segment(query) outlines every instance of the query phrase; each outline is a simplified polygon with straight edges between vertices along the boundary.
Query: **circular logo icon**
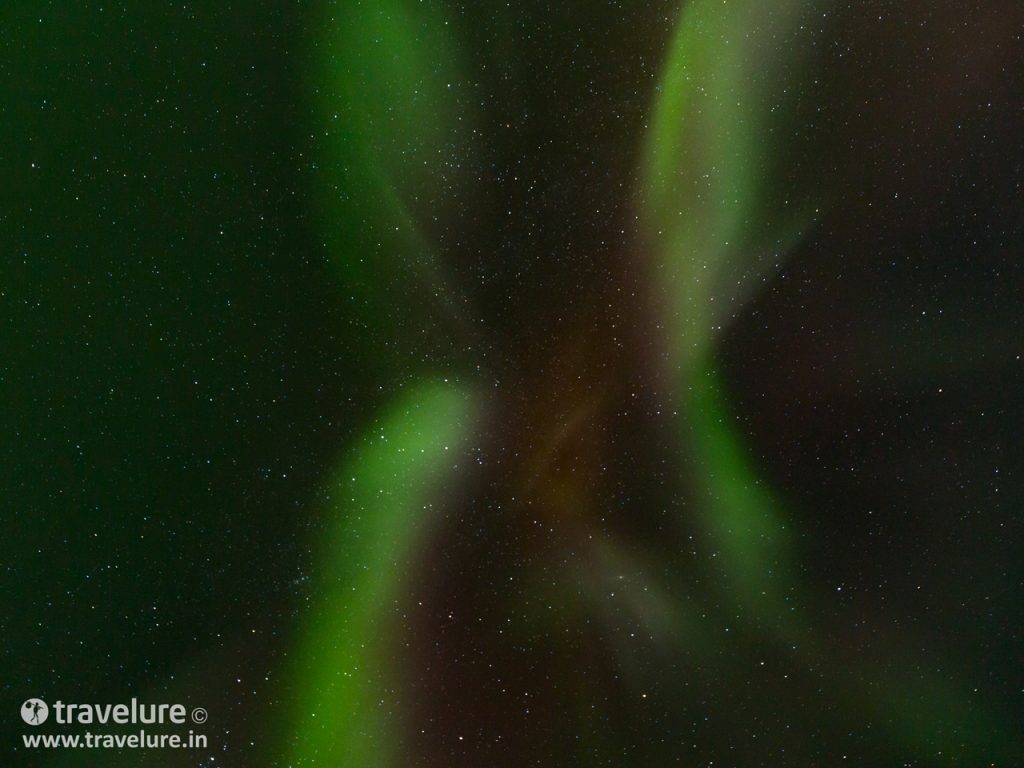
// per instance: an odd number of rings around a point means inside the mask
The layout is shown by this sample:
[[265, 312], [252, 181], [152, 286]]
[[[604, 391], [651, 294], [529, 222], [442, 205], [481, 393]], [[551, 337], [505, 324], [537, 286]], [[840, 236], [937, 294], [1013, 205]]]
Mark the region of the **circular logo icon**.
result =
[[21, 715], [25, 723], [31, 725], [35, 726], [43, 724], [47, 720], [49, 713], [49, 706], [42, 700], [37, 698], [33, 698], [25, 701], [21, 708]]
[[198, 707], [193, 710], [191, 716], [193, 721], [197, 724], [201, 724], [206, 722], [207, 718], [207, 712], [203, 707]]

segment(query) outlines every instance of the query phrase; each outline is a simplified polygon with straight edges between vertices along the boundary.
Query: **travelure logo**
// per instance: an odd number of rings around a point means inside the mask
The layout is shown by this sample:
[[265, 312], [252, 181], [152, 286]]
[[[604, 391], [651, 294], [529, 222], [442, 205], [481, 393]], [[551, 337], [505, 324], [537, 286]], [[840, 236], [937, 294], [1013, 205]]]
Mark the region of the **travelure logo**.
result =
[[[189, 718], [189, 712], [183, 704], [143, 704], [132, 698], [129, 704], [87, 704], [65, 703], [59, 700], [53, 704], [54, 720], [59, 724], [165, 724], [185, 724]], [[51, 708], [46, 702], [37, 698], [30, 698], [21, 706], [21, 716], [25, 723], [34, 726], [40, 725], [47, 721]], [[207, 711], [200, 706], [191, 711], [191, 721], [200, 724], [207, 720]]]
[[48, 719], [49, 713], [49, 707], [45, 702], [37, 698], [33, 698], [25, 701], [21, 709], [21, 716], [25, 723], [30, 725], [37, 726], [43, 724]]

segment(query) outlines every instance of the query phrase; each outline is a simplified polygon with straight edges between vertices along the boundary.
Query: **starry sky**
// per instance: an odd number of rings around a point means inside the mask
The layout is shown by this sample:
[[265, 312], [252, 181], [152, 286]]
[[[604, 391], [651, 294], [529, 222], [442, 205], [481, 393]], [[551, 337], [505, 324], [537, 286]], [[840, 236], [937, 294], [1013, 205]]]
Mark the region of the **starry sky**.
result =
[[[211, 766], [363, 768], [1017, 766], [1024, 751], [1024, 261], [1024, 6], [1002, 0], [716, 0], [456, 2], [436, 0], [126, 3], [11, 0], [0, 12], [0, 409], [2, 742], [3, 766]], [[208, 709], [205, 750], [26, 751], [16, 707], [34, 696], [49, 701], [183, 703]]]

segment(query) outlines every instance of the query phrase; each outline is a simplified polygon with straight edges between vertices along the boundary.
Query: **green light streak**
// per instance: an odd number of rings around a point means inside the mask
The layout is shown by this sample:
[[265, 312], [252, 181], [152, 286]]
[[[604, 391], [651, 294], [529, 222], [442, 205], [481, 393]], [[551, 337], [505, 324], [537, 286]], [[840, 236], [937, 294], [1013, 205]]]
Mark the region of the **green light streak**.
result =
[[793, 0], [775, 4], [699, 1], [687, 5], [680, 19], [661, 78], [646, 149], [643, 193], [647, 238], [654, 259], [655, 283], [663, 293], [663, 314], [671, 341], [668, 358], [686, 407], [680, 409], [683, 433], [695, 456], [698, 476], [690, 478], [700, 497], [704, 529], [721, 555], [732, 594], [758, 622], [770, 620], [785, 637], [802, 634], [794, 627], [790, 570], [791, 543], [779, 505], [759, 478], [737, 433], [712, 361], [715, 336], [729, 316], [735, 316], [756, 285], [778, 264], [813, 218], [803, 209], [771, 197], [772, 152], [768, 137], [775, 119], [772, 93], [787, 51], [778, 42], [810, 4]]
[[725, 598], [751, 630], [800, 651], [804, 658], [831, 672], [834, 684], [841, 683], [851, 709], [874, 712], [888, 734], [905, 748], [940, 763], [954, 763], [966, 753], [1008, 755], [1017, 746], [981, 707], [928, 671], [896, 681], [881, 667], [854, 665], [820, 635], [803, 607], [817, 597], [801, 589], [796, 567], [798, 555], [781, 504], [759, 476], [729, 408], [724, 387], [714, 365], [714, 339], [722, 324], [737, 313], [758, 282], [779, 265], [819, 211], [812, 197], [797, 203], [773, 196], [771, 178], [775, 153], [770, 136], [779, 119], [768, 96], [778, 85], [787, 48], [779, 42], [812, 4], [793, 0], [781, 3], [695, 1], [687, 5], [678, 26], [659, 87], [646, 149], [641, 200], [647, 243], [653, 254], [654, 285], [664, 292], [662, 308], [671, 345], [667, 356], [681, 401], [680, 428], [694, 461], [689, 480], [699, 498], [696, 513], [721, 562]]
[[312, 82], [322, 149], [317, 174], [323, 229], [346, 293], [377, 328], [392, 329], [396, 343], [402, 339], [403, 321], [429, 324], [425, 313], [458, 318], [463, 310], [445, 278], [433, 244], [424, 232], [423, 222], [436, 215], [459, 182], [452, 158], [468, 144], [472, 121], [467, 111], [459, 58], [449, 19], [440, 3], [381, 0], [346, 4], [342, 13], [326, 15]]
[[386, 651], [387, 607], [393, 605], [400, 579], [408, 573], [418, 539], [430, 526], [437, 483], [463, 447], [474, 417], [468, 394], [446, 384], [424, 383], [395, 402], [359, 442], [329, 484], [328, 509], [335, 523], [322, 553], [323, 570], [319, 577], [323, 587], [296, 652], [294, 725], [289, 736], [292, 742], [287, 765], [392, 765], [389, 729], [394, 713], [386, 700], [390, 697]]
[[730, 593], [756, 619], [776, 628], [786, 638], [794, 641], [803, 635], [795, 625], [794, 607], [789, 600], [794, 584], [791, 569], [793, 549], [780, 506], [769, 489], [761, 480], [735, 427], [717, 372], [710, 368], [694, 378], [685, 413], [689, 415], [687, 434], [697, 461], [697, 475], [691, 479], [699, 490], [704, 527], [723, 557], [722, 567], [730, 580]]
[[708, 354], [716, 330], [751, 294], [765, 274], [778, 268], [782, 254], [789, 250], [813, 218], [814, 204], [772, 199], [773, 156], [768, 138], [776, 121], [772, 78], [785, 62], [778, 38], [809, 5], [796, 0], [774, 3], [696, 1], [687, 5], [678, 24], [659, 86], [645, 152], [642, 198], [648, 243], [653, 252], [658, 285], [665, 286], [665, 317], [675, 341], [669, 357], [677, 370], [693, 366]]

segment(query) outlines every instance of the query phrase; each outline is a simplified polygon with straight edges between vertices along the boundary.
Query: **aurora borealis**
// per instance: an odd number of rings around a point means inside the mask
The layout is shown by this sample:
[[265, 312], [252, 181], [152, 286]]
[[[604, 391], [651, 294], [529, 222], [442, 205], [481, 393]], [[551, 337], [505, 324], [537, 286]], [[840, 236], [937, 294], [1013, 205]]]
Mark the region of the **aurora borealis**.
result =
[[[174, 5], [10, 4], [3, 18], [3, 364], [4, 612], [5, 765], [438, 767], [1015, 766], [1024, 763], [1024, 570], [1019, 553], [1024, 525], [1024, 266], [1024, 8], [1004, 1], [829, 4], [820, 0], [464, 3], [429, 0]], [[15, 709], [28, 698], [97, 702], [180, 702], [209, 711], [202, 750], [29, 750]]]

